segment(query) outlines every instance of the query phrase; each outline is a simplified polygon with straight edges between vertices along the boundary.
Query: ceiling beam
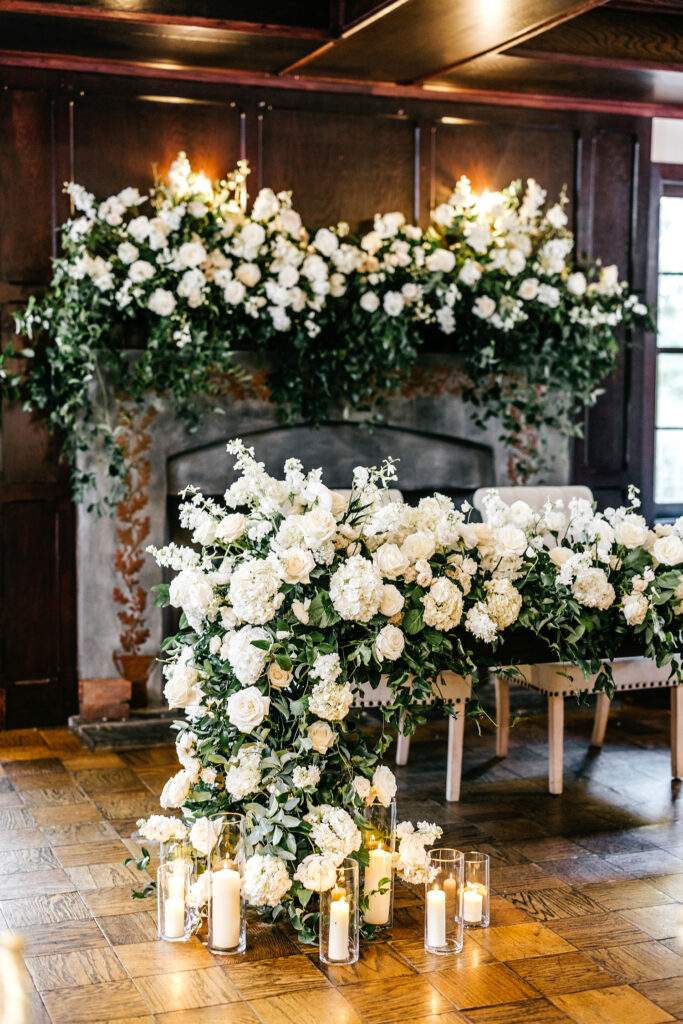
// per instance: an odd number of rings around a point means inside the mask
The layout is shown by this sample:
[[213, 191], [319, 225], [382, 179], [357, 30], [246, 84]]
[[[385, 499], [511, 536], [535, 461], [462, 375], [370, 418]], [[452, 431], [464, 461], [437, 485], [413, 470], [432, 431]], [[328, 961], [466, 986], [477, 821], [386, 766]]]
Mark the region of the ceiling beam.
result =
[[571, 0], [567, 4], [565, 9], [549, 16], [543, 20], [532, 22], [506, 39], [494, 43], [448, 65], [432, 71], [427, 75], [415, 80], [415, 84], [432, 80], [483, 57], [504, 52], [570, 21], [606, 3], [607, 0]]
[[204, 68], [179, 65], [144, 63], [126, 60], [92, 58], [34, 52], [0, 51], [0, 68], [28, 68], [85, 74], [120, 76], [145, 80], [210, 83], [229, 86], [382, 97], [391, 99], [431, 101], [436, 104], [477, 104], [519, 108], [555, 110], [581, 110], [633, 116], [683, 118], [683, 105], [633, 100], [624, 101], [589, 97], [576, 97], [546, 93], [523, 93], [505, 90], [436, 86], [398, 85], [394, 83], [367, 83], [337, 79], [285, 78], [265, 73], [244, 73], [215, 68]]
[[215, 18], [157, 13], [118, 8], [114, 9], [44, 0], [0, 0], [0, 12], [66, 19], [140, 25], [176, 26], [228, 31], [239, 33], [251, 33], [299, 39], [326, 40], [330, 38], [330, 33], [322, 28]]

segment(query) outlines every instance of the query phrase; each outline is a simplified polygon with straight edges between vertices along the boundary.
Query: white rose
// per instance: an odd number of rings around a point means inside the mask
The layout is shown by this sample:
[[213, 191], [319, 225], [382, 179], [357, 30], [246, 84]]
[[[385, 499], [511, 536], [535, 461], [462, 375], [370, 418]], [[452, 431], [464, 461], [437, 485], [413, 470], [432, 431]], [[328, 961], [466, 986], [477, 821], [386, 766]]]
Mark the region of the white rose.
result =
[[280, 667], [275, 660], [269, 666], [267, 672], [267, 676], [272, 687], [276, 689], [284, 689], [288, 687], [291, 681], [293, 674], [292, 670], [286, 670]]
[[346, 292], [346, 287], [347, 283], [344, 275], [340, 273], [335, 273], [331, 275], [329, 282], [330, 286], [330, 295], [333, 297], [342, 297]]
[[166, 783], [162, 791], [160, 798], [160, 804], [164, 809], [177, 808], [182, 806], [189, 793], [191, 786], [189, 778], [185, 770], [181, 769], [178, 773], [169, 779]]
[[388, 624], [382, 628], [377, 636], [375, 642], [375, 651], [380, 661], [387, 660], [394, 661], [400, 658], [405, 646], [405, 640], [403, 632], [394, 625]]
[[376, 311], [379, 307], [379, 297], [373, 292], [366, 292], [361, 295], [360, 302], [361, 308], [367, 312], [372, 313]]
[[492, 316], [496, 309], [496, 303], [491, 297], [484, 295], [477, 297], [473, 305], [472, 311], [475, 315], [483, 319], [487, 319]]
[[125, 242], [120, 244], [117, 251], [119, 259], [126, 265], [132, 264], [137, 260], [139, 253], [138, 247], [128, 242]]
[[183, 243], [179, 248], [177, 257], [180, 264], [183, 268], [193, 268], [198, 266], [206, 260], [207, 253], [204, 247], [200, 241], [196, 240]]
[[585, 275], [582, 272], [578, 271], [569, 275], [566, 282], [567, 289], [572, 295], [581, 296], [586, 292], [587, 283]]
[[252, 216], [257, 220], [268, 220], [277, 215], [279, 208], [279, 202], [273, 190], [269, 188], [264, 188], [258, 194], [254, 202], [252, 209]]
[[631, 549], [644, 546], [648, 538], [648, 529], [644, 519], [639, 516], [628, 516], [615, 526], [615, 539], [617, 543]]
[[392, 771], [386, 766], [380, 765], [375, 770], [372, 781], [372, 792], [374, 796], [381, 805], [387, 807], [389, 807], [395, 797], [397, 788], [396, 779]]
[[228, 515], [219, 521], [216, 530], [216, 538], [226, 543], [231, 543], [238, 539], [244, 534], [246, 527], [246, 517], [241, 513], [234, 513]]
[[266, 237], [265, 229], [259, 224], [252, 222], [247, 222], [242, 228], [240, 232], [240, 240], [247, 249], [256, 250], [262, 245]]
[[550, 558], [554, 565], [560, 567], [565, 564], [566, 561], [573, 556], [573, 550], [567, 547], [553, 547], [548, 553]]
[[467, 259], [461, 268], [458, 276], [462, 283], [469, 286], [472, 286], [478, 282], [481, 277], [481, 268], [475, 261]]
[[215, 846], [222, 829], [222, 822], [220, 819], [212, 820], [206, 816], [195, 821], [190, 831], [189, 836], [190, 841], [195, 849], [203, 856], [208, 856]]
[[170, 708], [184, 708], [198, 703], [199, 696], [197, 688], [198, 674], [196, 670], [189, 665], [177, 664], [172, 670], [170, 677], [164, 686], [164, 696]]
[[128, 275], [131, 281], [136, 284], [142, 283], [153, 278], [155, 274], [155, 267], [147, 261], [143, 260], [137, 260], [129, 266]]
[[649, 603], [646, 597], [641, 593], [635, 593], [624, 598], [622, 608], [624, 617], [628, 625], [637, 625], [643, 622], [647, 614]]
[[203, 202], [199, 200], [193, 200], [188, 205], [188, 212], [193, 218], [199, 219], [205, 216], [208, 212], [208, 206]]
[[398, 589], [392, 584], [386, 584], [383, 588], [381, 601], [379, 611], [388, 618], [391, 618], [402, 610], [404, 603], [404, 598]]
[[331, 231], [325, 228], [321, 228], [316, 233], [313, 240], [313, 246], [326, 257], [330, 257], [337, 250], [339, 243], [337, 236]]
[[298, 236], [301, 229], [302, 223], [300, 215], [296, 211], [289, 209], [283, 209], [279, 211], [279, 220], [283, 231], [292, 236]]
[[243, 263], [238, 266], [235, 271], [236, 278], [248, 287], [252, 287], [257, 284], [261, 277], [261, 272], [259, 266], [253, 263]]
[[385, 294], [383, 301], [383, 307], [388, 316], [399, 316], [404, 307], [404, 299], [400, 292], [390, 291]]
[[524, 553], [528, 545], [526, 536], [523, 531], [512, 525], [508, 525], [500, 528], [496, 532], [496, 538], [497, 546], [507, 555], [520, 555]]
[[307, 728], [307, 734], [312, 743], [313, 750], [321, 754], [325, 754], [335, 742], [336, 736], [335, 732], [327, 722], [319, 721], [315, 721]]
[[310, 551], [299, 547], [291, 547], [282, 552], [281, 559], [284, 581], [291, 584], [303, 583], [310, 584], [310, 571], [315, 568], [315, 561]]
[[402, 552], [409, 562], [413, 563], [421, 559], [429, 560], [434, 554], [435, 550], [435, 544], [433, 536], [423, 531], [419, 531], [408, 536], [404, 541], [401, 547]]
[[403, 574], [408, 567], [409, 561], [407, 557], [396, 544], [390, 543], [385, 543], [378, 548], [374, 553], [373, 557], [383, 577], [390, 579], [396, 579]]
[[148, 301], [148, 308], [153, 312], [160, 316], [169, 316], [173, 311], [176, 305], [176, 300], [173, 294], [165, 289], [157, 288], [151, 294]]
[[217, 523], [211, 516], [207, 515], [195, 528], [194, 533], [194, 538], [195, 542], [203, 546], [207, 546], [213, 543], [216, 538]]
[[292, 603], [291, 609], [298, 621], [305, 625], [307, 625], [309, 621], [309, 614], [308, 609], [310, 605], [310, 598], [303, 602], [295, 599]]
[[535, 299], [538, 293], [539, 283], [536, 278], [529, 278], [521, 282], [517, 294], [522, 299], [528, 301]]
[[243, 733], [250, 733], [259, 726], [268, 713], [270, 704], [270, 698], [265, 696], [254, 686], [250, 686], [240, 691], [232, 694], [228, 699], [226, 706], [228, 720]]
[[283, 288], [288, 289], [294, 287], [299, 280], [299, 273], [295, 266], [290, 265], [286, 265], [278, 272], [278, 284]]
[[452, 223], [455, 215], [453, 208], [447, 203], [442, 203], [433, 210], [432, 215], [432, 219], [435, 223], [448, 228]]
[[371, 781], [362, 776], [355, 776], [352, 784], [356, 793], [363, 802], [368, 802], [371, 794]]
[[307, 889], [317, 892], [325, 892], [334, 887], [336, 880], [336, 867], [334, 861], [328, 857], [317, 854], [310, 854], [299, 864], [293, 878], [298, 881]]
[[455, 255], [451, 250], [443, 248], [438, 248], [429, 254], [425, 261], [426, 268], [431, 272], [438, 272], [449, 273], [454, 269], [455, 263]]
[[667, 536], [660, 537], [654, 542], [652, 553], [655, 559], [660, 563], [667, 565], [676, 565], [683, 561], [683, 541], [674, 534]]
[[236, 305], [242, 302], [246, 294], [246, 290], [243, 283], [235, 279], [228, 282], [224, 290], [224, 297], [226, 302], [233, 305]]
[[317, 549], [326, 541], [331, 539], [336, 531], [336, 521], [331, 512], [318, 506], [314, 508], [303, 516], [301, 524], [305, 542], [312, 549]]
[[149, 234], [150, 228], [150, 222], [148, 218], [144, 216], [138, 216], [131, 221], [128, 225], [128, 233], [139, 243], [143, 242]]
[[348, 506], [348, 499], [338, 492], [334, 491], [331, 493], [331, 510], [334, 516], [337, 518], [341, 517], [347, 510]]

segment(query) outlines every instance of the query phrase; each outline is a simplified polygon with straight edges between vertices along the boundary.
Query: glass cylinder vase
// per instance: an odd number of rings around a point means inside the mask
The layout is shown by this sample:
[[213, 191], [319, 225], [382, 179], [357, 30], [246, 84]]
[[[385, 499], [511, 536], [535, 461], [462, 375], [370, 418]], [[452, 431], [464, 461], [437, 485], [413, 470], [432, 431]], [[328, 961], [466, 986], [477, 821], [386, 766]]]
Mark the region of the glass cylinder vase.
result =
[[187, 941], [193, 932], [194, 916], [188, 904], [187, 896], [192, 877], [192, 860], [182, 857], [178, 857], [161, 864], [157, 871], [158, 934], [160, 939], [172, 942]]
[[388, 807], [375, 803], [363, 809], [362, 815], [364, 822], [362, 826], [363, 846], [369, 857], [369, 864], [362, 869], [362, 914], [364, 923], [382, 927], [391, 928], [393, 921], [393, 898], [394, 894], [393, 873], [393, 859], [395, 843], [396, 805], [393, 800]]
[[359, 955], [359, 866], [357, 862], [348, 858], [336, 870], [335, 884], [328, 890], [320, 893], [319, 936], [319, 957], [321, 962], [333, 965], [351, 964], [357, 962]]
[[464, 857], [463, 920], [465, 928], [483, 928], [488, 927], [490, 918], [489, 903], [490, 886], [489, 881], [489, 854], [472, 851], [466, 851]]
[[246, 858], [246, 828], [244, 815], [237, 813], [227, 813], [224, 818], [221, 832], [209, 857], [208, 910], [208, 950], [220, 954], [242, 953], [246, 948], [246, 908], [242, 888], [242, 875]]
[[441, 955], [461, 952], [463, 944], [462, 896], [464, 873], [464, 855], [459, 851], [449, 848], [435, 848], [427, 853], [427, 870], [425, 900], [425, 926], [424, 941], [425, 949], [429, 952]]

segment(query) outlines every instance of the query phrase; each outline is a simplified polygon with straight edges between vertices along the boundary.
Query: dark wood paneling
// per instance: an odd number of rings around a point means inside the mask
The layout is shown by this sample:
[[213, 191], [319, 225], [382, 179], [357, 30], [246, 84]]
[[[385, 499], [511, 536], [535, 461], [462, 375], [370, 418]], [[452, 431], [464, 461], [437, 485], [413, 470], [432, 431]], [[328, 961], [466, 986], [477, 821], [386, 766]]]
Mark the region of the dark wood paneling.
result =
[[464, 174], [469, 178], [475, 191], [500, 189], [516, 179], [536, 178], [548, 191], [549, 200], [558, 195], [563, 186], [567, 186], [569, 198], [573, 197], [574, 185], [576, 136], [572, 126], [522, 126], [511, 124], [474, 123], [453, 125], [439, 124], [436, 131], [435, 176], [435, 199], [437, 203], [443, 200], [459, 177]]
[[361, 116], [351, 113], [323, 113], [275, 108], [264, 113], [262, 137], [262, 182], [276, 190], [292, 189], [294, 205], [309, 226], [334, 224], [342, 217], [354, 227], [381, 211], [402, 210], [408, 218], [413, 212], [414, 191], [415, 133], [413, 124], [404, 117]]
[[240, 110], [228, 103], [193, 103], [154, 101], [132, 97], [87, 93], [76, 98], [74, 109], [74, 177], [98, 196], [110, 195], [128, 184], [146, 188], [153, 183], [152, 165], [156, 163], [161, 177], [166, 174], [170, 164], [180, 150], [185, 150], [194, 168], [202, 171], [213, 180], [219, 178], [234, 167], [240, 156]]
[[51, 144], [51, 96], [45, 91], [5, 90], [0, 96], [0, 280], [8, 282], [42, 281], [48, 271], [51, 248], [51, 195], [52, 191]]

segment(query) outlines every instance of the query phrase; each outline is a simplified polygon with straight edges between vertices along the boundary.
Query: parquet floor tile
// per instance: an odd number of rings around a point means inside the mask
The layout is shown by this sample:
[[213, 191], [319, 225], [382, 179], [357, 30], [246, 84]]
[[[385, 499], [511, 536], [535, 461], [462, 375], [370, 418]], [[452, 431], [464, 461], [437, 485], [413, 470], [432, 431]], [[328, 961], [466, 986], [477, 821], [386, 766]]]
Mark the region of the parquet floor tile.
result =
[[639, 992], [677, 1018], [683, 1017], [683, 978], [677, 977], [667, 979], [645, 982], [635, 986]]
[[191, 1009], [241, 1001], [241, 995], [219, 967], [168, 973], [156, 976], [138, 977], [135, 984], [152, 1012], [157, 1013]]
[[445, 976], [441, 974], [424, 975], [417, 977], [395, 978], [384, 981], [373, 981], [359, 985], [348, 985], [341, 990], [345, 999], [349, 1001], [362, 1021], [372, 1024], [385, 1024], [390, 1021], [399, 1020], [414, 1020], [417, 1010], [426, 1016], [431, 1014], [436, 1015], [453, 1009], [453, 1002], [439, 990], [436, 984], [429, 983], [433, 979], [440, 979]]
[[[315, 993], [315, 999], [311, 999], [304, 993], [296, 992], [268, 998], [251, 1000], [250, 1005], [264, 1024], [291, 1024], [295, 1021], [299, 1024], [319, 1024], [327, 1020], [336, 1024], [362, 1024], [363, 1019], [339, 990], [328, 990]], [[444, 1024], [448, 1023], [438, 1018]]]
[[510, 965], [516, 974], [544, 995], [571, 993], [577, 991], [612, 986], [620, 979], [610, 972], [609, 965], [601, 963], [581, 952], [570, 952], [562, 954], [516, 961]]
[[519, 1001], [535, 997], [539, 994], [507, 966], [500, 963], [482, 964], [473, 971], [457, 967], [427, 975], [432, 985], [458, 1009], [467, 1009]]
[[576, 1024], [661, 1024], [675, 1019], [674, 1017], [630, 986], [621, 986], [550, 997], [555, 1006], [566, 1014]]
[[637, 943], [630, 945], [609, 947], [604, 949], [595, 949], [590, 951], [591, 958], [623, 982], [631, 984], [638, 982], [683, 977], [683, 957], [660, 942], [651, 941]]

